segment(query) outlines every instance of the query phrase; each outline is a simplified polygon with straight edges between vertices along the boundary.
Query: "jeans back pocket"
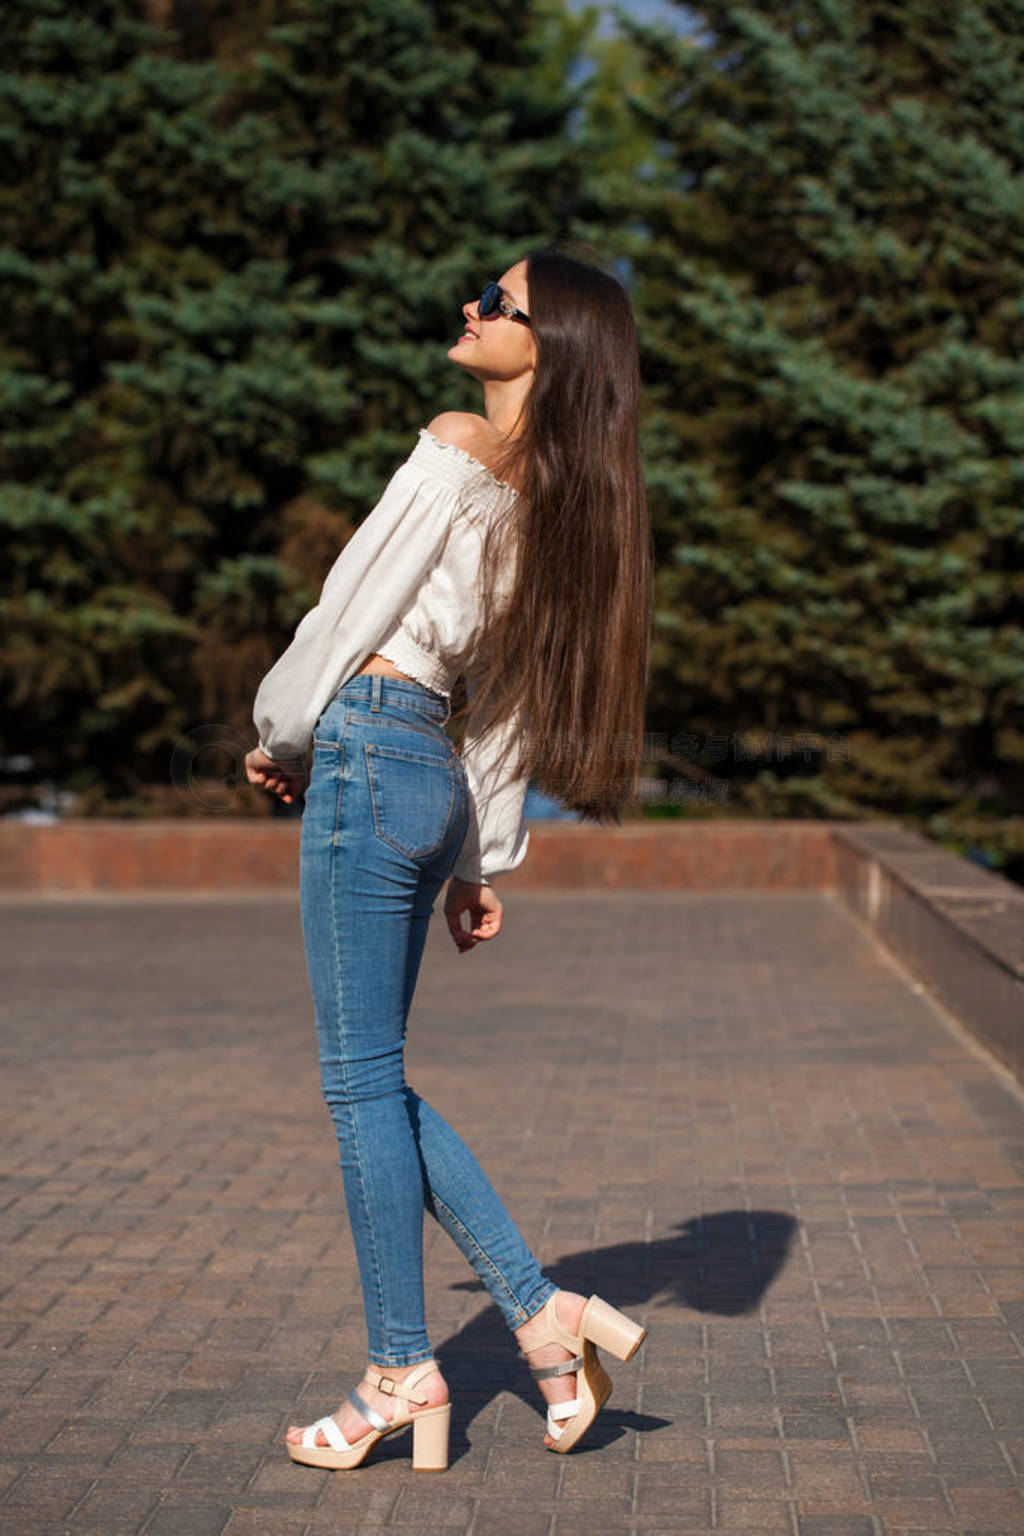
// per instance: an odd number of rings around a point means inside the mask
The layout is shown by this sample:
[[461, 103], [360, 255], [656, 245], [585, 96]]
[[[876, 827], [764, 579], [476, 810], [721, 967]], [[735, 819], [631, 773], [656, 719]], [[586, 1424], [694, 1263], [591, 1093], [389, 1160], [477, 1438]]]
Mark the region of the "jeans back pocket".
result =
[[363, 744], [375, 832], [383, 840], [411, 860], [418, 862], [438, 851], [448, 832], [456, 797], [456, 764], [454, 754], [446, 751], [431, 752], [384, 744], [378, 740]]

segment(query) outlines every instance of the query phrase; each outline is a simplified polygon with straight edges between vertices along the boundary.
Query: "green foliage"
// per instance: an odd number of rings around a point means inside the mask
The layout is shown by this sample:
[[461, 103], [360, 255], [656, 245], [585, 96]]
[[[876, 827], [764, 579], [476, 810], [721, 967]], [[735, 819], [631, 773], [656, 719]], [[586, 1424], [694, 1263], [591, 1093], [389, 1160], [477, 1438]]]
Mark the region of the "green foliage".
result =
[[0, 297], [7, 322], [0, 360], [0, 396], [5, 418], [0, 515], [14, 553], [4, 597], [6, 751], [33, 756], [34, 774], [123, 802], [143, 783], [167, 780], [171, 748], [185, 731], [217, 721], [251, 736], [251, 701], [260, 677], [285, 646], [337, 552], [425, 421], [442, 409], [479, 406], [475, 388], [444, 357], [461, 327], [461, 305], [528, 245], [571, 230], [583, 179], [565, 128], [577, 94], [550, 70], [552, 43], [567, 66], [574, 42], [563, 12], [500, 0], [486, 8], [412, 0], [266, 0], [259, 6], [187, 7], [188, 28], [146, 26], [134, 0], [11, 0], [5, 12], [6, 73], [0, 80]]
[[631, 103], [653, 143], [646, 170], [607, 209], [607, 219], [640, 221], [622, 248], [633, 264], [649, 385], [646, 431], [660, 567], [651, 725], [669, 740], [683, 731], [707, 744], [697, 758], [710, 776], [727, 779], [730, 812], [804, 816], [901, 814], [944, 835], [970, 825], [969, 841], [1024, 856], [1024, 661], [1024, 176], [1024, 4], [856, 5], [840, 0], [756, 4], [697, 4], [698, 42], [620, 21], [643, 57], [647, 86]]

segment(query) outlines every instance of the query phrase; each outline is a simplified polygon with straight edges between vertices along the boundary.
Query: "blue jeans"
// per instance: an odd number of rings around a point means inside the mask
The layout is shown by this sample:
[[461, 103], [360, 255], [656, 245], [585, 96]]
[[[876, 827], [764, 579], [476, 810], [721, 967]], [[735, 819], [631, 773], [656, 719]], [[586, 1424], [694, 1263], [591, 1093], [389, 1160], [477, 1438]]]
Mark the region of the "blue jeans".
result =
[[315, 1007], [322, 1089], [337, 1132], [344, 1189], [365, 1304], [370, 1364], [400, 1368], [431, 1358], [423, 1295], [423, 1211], [435, 1217], [467, 1258], [511, 1328], [519, 1327], [555, 1293], [471, 1150], [441, 1116], [405, 1082], [403, 1054], [407, 1020], [434, 903], [459, 854], [469, 821], [469, 791], [464, 766], [443, 727], [451, 712], [447, 698], [411, 681], [367, 673], [348, 680], [328, 704], [314, 728], [312, 773], [305, 797], [301, 834], [300, 894], [304, 945]]

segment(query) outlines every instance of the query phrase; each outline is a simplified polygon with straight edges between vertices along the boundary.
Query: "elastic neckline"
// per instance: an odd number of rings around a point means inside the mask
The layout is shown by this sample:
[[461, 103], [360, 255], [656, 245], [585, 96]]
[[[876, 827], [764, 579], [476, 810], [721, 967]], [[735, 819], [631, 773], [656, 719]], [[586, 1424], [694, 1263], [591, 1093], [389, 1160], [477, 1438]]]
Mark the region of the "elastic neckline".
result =
[[451, 452], [457, 457], [485, 473], [495, 486], [510, 492], [518, 498], [519, 493], [517, 489], [509, 483], [500, 480], [488, 466], [457, 444], [446, 442], [438, 437], [427, 428], [420, 428], [420, 435], [427, 437], [442, 450]]

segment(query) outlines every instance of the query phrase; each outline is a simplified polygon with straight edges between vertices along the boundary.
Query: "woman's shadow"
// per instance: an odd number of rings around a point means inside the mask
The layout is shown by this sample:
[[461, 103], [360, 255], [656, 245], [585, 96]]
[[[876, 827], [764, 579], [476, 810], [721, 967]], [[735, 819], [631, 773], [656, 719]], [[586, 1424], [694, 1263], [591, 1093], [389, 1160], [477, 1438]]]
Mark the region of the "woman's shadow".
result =
[[[797, 1227], [796, 1218], [785, 1212], [730, 1210], [698, 1216], [679, 1225], [679, 1235], [650, 1243], [629, 1243], [571, 1254], [544, 1270], [558, 1287], [588, 1295], [594, 1292], [626, 1311], [652, 1302], [659, 1309], [681, 1304], [694, 1312], [729, 1317], [752, 1313], [784, 1264]], [[450, 1457], [453, 1462], [469, 1449], [468, 1426], [498, 1393], [511, 1390], [535, 1407], [543, 1424], [543, 1406], [536, 1386], [497, 1307], [488, 1307], [434, 1352], [450, 1388], [453, 1406]], [[629, 1429], [653, 1431], [672, 1422], [652, 1415], [610, 1408], [602, 1412], [579, 1448], [595, 1450], [621, 1437]], [[485, 1291], [481, 1281], [469, 1280], [451, 1288]], [[649, 1343], [657, 1344], [657, 1323], [648, 1319]], [[390, 1446], [390, 1455], [408, 1454]]]

